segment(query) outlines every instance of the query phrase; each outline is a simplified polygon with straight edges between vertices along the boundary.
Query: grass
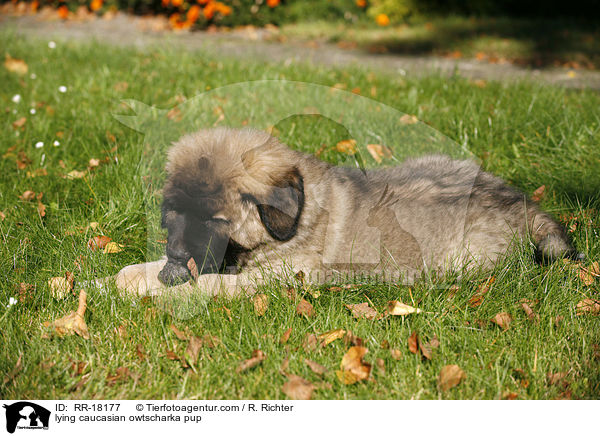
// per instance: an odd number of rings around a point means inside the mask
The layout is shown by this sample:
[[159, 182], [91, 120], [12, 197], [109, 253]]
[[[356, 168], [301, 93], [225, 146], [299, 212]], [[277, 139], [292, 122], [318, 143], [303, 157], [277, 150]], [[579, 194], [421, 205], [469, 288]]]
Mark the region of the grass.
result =
[[[120, 124], [111, 114], [130, 112], [119, 101], [129, 98], [166, 109], [205, 90], [248, 80], [284, 78], [332, 86], [339, 83], [417, 117], [473, 153], [485, 167], [530, 194], [541, 185], [547, 186], [542, 208], [566, 219], [577, 249], [587, 255], [586, 265], [600, 258], [600, 146], [600, 95], [585, 91], [572, 91], [524, 82], [510, 84], [471, 82], [460, 77], [399, 78], [357, 69], [342, 70], [219, 60], [199, 53], [148, 48], [142, 51], [59, 41], [55, 50], [45, 41], [24, 39], [5, 32], [0, 35], [5, 52], [28, 63], [29, 72], [21, 77], [0, 68], [0, 104], [5, 114], [0, 125], [0, 209], [6, 217], [0, 222], [0, 266], [4, 274], [0, 284], [0, 398], [204, 398], [209, 399], [284, 398], [281, 388], [287, 378], [278, 371], [284, 359], [289, 358], [289, 370], [318, 386], [314, 399], [437, 399], [499, 399], [514, 394], [520, 399], [600, 398], [600, 317], [592, 315], [576, 316], [576, 303], [585, 298], [600, 298], [600, 278], [587, 286], [578, 278], [577, 267], [559, 262], [546, 267], [534, 263], [528, 245], [490, 271], [459, 281], [447, 276], [409, 288], [392, 284], [363, 284], [340, 291], [320, 290], [320, 296], [305, 294], [317, 313], [311, 320], [298, 316], [284, 293], [285, 284], [274, 282], [260, 290], [270, 298], [266, 316], [256, 316], [251, 299], [150, 300], [121, 297], [114, 289], [90, 291], [86, 320], [92, 338], [47, 336], [43, 322], [54, 320], [75, 309], [78, 298], [52, 299], [46, 280], [73, 271], [77, 281], [114, 274], [125, 265], [146, 260], [148, 245], [156, 187], [142, 159], [149, 150], [147, 137]], [[341, 328], [365, 340], [367, 362], [385, 361], [385, 374], [374, 365], [371, 380], [345, 386], [334, 375], [348, 346], [341, 340], [311, 352], [302, 346], [305, 335]], [[348, 136], [339, 124], [319, 117], [291, 117], [275, 126], [280, 136], [293, 147], [314, 151]], [[370, 321], [354, 319], [344, 305], [369, 301], [381, 312], [388, 301], [398, 299], [432, 313]], [[202, 347], [195, 369], [183, 368], [180, 360], [170, 360], [168, 350], [182, 357], [187, 343], [176, 338], [170, 324], [197, 336], [215, 335], [222, 343], [214, 348]], [[458, 364], [468, 376], [460, 385], [444, 393], [437, 388], [437, 377], [443, 365]], [[407, 339], [415, 330], [423, 339], [440, 338], [431, 362], [407, 351]], [[87, 240], [100, 232], [126, 246], [121, 253], [109, 254], [87, 250]], [[260, 366], [237, 375], [235, 367], [259, 348], [268, 356]], [[490, 274], [496, 279], [480, 306], [470, 307], [469, 300]], [[110, 159], [81, 179], [63, 178], [69, 171], [85, 169], [90, 158]], [[25, 190], [42, 192], [47, 216], [39, 217], [35, 202], [18, 199]], [[517, 302], [524, 299], [539, 301], [534, 307], [540, 322], [531, 322]], [[487, 321], [500, 312], [509, 312], [514, 320], [506, 331]], [[316, 361], [330, 370], [321, 377], [311, 372], [303, 359]], [[17, 304], [6, 308], [10, 297], [20, 298], [19, 283], [33, 285]], [[250, 119], [260, 119], [271, 108], [253, 104]], [[32, 163], [19, 170], [15, 161], [22, 149]], [[568, 373], [561, 382], [551, 384], [547, 374]], [[287, 345], [279, 344], [279, 337], [291, 326], [292, 333]], [[159, 128], [149, 145], [165, 145]], [[402, 352], [397, 361], [384, 343]], [[25, 116], [25, 126], [15, 129], [12, 123]], [[448, 287], [458, 285], [457, 295], [450, 299]], [[48, 175], [27, 176], [42, 167]], [[171, 126], [177, 125], [177, 112], [171, 112]], [[22, 95], [20, 104], [10, 101], [15, 94]], [[91, 221], [100, 223], [96, 231], [87, 227]], [[338, 156], [329, 152], [323, 157], [334, 161]], [[218, 120], [219, 110], [209, 114]], [[43, 149], [33, 146], [43, 140]]]
[[282, 34], [288, 37], [318, 39], [337, 43], [342, 47], [358, 47], [374, 53], [398, 53], [412, 55], [433, 55], [476, 59], [484, 62], [497, 63], [510, 62], [533, 67], [564, 66], [572, 68], [585, 68], [596, 69], [600, 67], [598, 27], [594, 24], [563, 19], [542, 19], [443, 17], [417, 20], [409, 23], [384, 27], [376, 27], [371, 23], [362, 22], [349, 24], [341, 22], [335, 24], [317, 21], [290, 24], [282, 26]]

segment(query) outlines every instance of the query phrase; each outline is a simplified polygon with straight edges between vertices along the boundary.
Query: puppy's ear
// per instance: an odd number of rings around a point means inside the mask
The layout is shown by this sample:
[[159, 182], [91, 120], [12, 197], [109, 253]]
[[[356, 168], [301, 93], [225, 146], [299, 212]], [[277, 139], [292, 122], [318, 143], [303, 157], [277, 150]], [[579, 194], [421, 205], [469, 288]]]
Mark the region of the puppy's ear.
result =
[[275, 239], [281, 241], [286, 241], [292, 238], [296, 233], [298, 224], [304, 205], [304, 192], [303, 179], [297, 168], [294, 168], [286, 173], [281, 178], [265, 197], [258, 200], [257, 205], [260, 218], [268, 233]]

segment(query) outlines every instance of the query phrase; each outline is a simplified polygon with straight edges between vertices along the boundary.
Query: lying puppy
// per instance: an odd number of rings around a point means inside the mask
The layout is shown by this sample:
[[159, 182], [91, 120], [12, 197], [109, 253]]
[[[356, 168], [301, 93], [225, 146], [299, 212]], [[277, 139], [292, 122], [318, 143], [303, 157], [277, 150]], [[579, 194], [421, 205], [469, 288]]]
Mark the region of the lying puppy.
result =
[[308, 280], [319, 283], [341, 276], [360, 275], [410, 283], [425, 273], [488, 267], [509, 251], [514, 241], [532, 238], [541, 259], [550, 260], [575, 253], [562, 227], [522, 194], [469, 161], [459, 161], [438, 155], [409, 160], [399, 167], [363, 171], [357, 168], [334, 167], [309, 155], [292, 150], [262, 130], [218, 128], [200, 131], [183, 137], [168, 151], [167, 174], [162, 211], [163, 226], [169, 231], [165, 259], [151, 263], [126, 267], [117, 276], [117, 285], [143, 293], [190, 281], [189, 259], [193, 258], [199, 271], [198, 286], [206, 293], [236, 295], [260, 281], [265, 270], [277, 273], [303, 271]]

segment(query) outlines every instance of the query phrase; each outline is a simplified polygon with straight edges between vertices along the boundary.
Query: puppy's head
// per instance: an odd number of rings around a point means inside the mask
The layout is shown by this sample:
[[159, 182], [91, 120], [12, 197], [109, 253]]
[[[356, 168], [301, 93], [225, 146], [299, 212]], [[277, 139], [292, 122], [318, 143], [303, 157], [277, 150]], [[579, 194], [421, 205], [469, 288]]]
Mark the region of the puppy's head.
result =
[[202, 272], [217, 272], [225, 265], [234, 266], [254, 249], [264, 244], [286, 241], [294, 237], [304, 205], [304, 189], [303, 178], [297, 165], [298, 154], [290, 150], [265, 132], [248, 129], [237, 129], [217, 128], [197, 132], [183, 137], [168, 151], [167, 180], [164, 190], [163, 224], [169, 231], [167, 255], [181, 263], [184, 257], [192, 255]]

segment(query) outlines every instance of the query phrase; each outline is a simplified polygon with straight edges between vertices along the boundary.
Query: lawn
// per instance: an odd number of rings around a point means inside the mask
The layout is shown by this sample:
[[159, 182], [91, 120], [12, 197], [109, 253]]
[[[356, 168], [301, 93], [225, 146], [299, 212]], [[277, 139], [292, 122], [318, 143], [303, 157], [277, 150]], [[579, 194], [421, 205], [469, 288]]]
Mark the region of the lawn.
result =
[[[600, 278], [581, 272], [600, 259], [600, 95], [587, 91], [573, 91], [526, 82], [506, 84], [432, 75], [424, 78], [397, 77], [358, 69], [340, 70], [307, 66], [226, 61], [197, 52], [149, 48], [138, 50], [58, 41], [53, 49], [46, 40], [27, 39], [3, 32], [0, 37], [5, 54], [25, 61], [29, 70], [22, 76], [0, 67], [0, 103], [3, 109], [0, 169], [0, 263], [3, 273], [0, 294], [0, 397], [25, 399], [82, 398], [180, 398], [201, 399], [284, 398], [285, 372], [303, 377], [314, 386], [313, 399], [501, 399], [600, 398], [600, 318], [595, 313], [578, 314], [577, 303], [587, 298], [600, 300]], [[123, 297], [113, 289], [89, 289], [86, 319], [91, 338], [55, 335], [46, 324], [77, 308], [76, 294], [59, 300], [52, 298], [47, 279], [72, 273], [76, 282], [114, 274], [126, 265], [145, 261], [161, 244], [154, 220], [162, 173], [149, 170], [147, 155], [155, 146], [165, 146], [173, 133], [155, 129], [153, 135], [144, 135], [121, 124], [112, 114], [134, 114], [121, 100], [135, 100], [164, 109], [167, 126], [186, 126], [186, 112], [172, 109], [204, 91], [239, 82], [263, 79], [287, 79], [352, 90], [419, 119], [480, 160], [484, 167], [530, 194], [544, 184], [541, 206], [563, 220], [577, 248], [588, 257], [581, 265], [559, 261], [549, 267], [533, 263], [531, 246], [524, 246], [494, 269], [458, 280], [452, 276], [423, 281], [411, 287], [373, 283], [342, 283], [317, 289], [275, 280], [260, 290], [269, 300], [265, 315], [258, 316], [251, 298], [179, 300]], [[339, 124], [319, 116], [285, 118], [272, 130], [290, 145], [338, 162], [335, 145], [348, 134]], [[344, 385], [335, 374], [345, 353], [359, 338], [368, 351], [363, 360], [373, 365], [370, 379]], [[345, 305], [367, 302], [381, 313], [391, 300], [399, 300], [428, 312], [380, 319], [355, 319]], [[459, 385], [445, 391], [438, 386], [438, 374], [445, 365], [459, 365], [466, 376]], [[124, 247], [117, 254], [88, 249], [88, 239], [103, 234]], [[288, 296], [288, 285], [314, 306], [314, 317], [299, 316]], [[439, 340], [430, 357], [409, 351], [408, 340], [415, 331], [423, 343]], [[324, 346], [311, 347], [311, 336], [337, 329], [353, 332]], [[236, 373], [239, 363], [249, 358], [258, 349], [267, 357], [256, 367]], [[195, 336], [203, 338], [197, 361], [189, 362], [188, 341]], [[246, 119], [268, 121], [265, 114], [273, 109], [256, 104]], [[513, 319], [505, 329], [489, 321], [502, 311]], [[223, 126], [230, 121], [216, 105], [210, 119]], [[328, 369], [318, 375], [305, 362], [306, 358]], [[377, 111], [365, 115], [376, 127]], [[529, 317], [522, 305], [525, 299], [533, 312]], [[33, 191], [37, 196], [27, 201], [25, 191]], [[287, 342], [280, 339], [289, 328], [291, 332]], [[472, 298], [488, 289], [478, 303]], [[237, 115], [237, 122], [244, 123], [244, 113]]]

